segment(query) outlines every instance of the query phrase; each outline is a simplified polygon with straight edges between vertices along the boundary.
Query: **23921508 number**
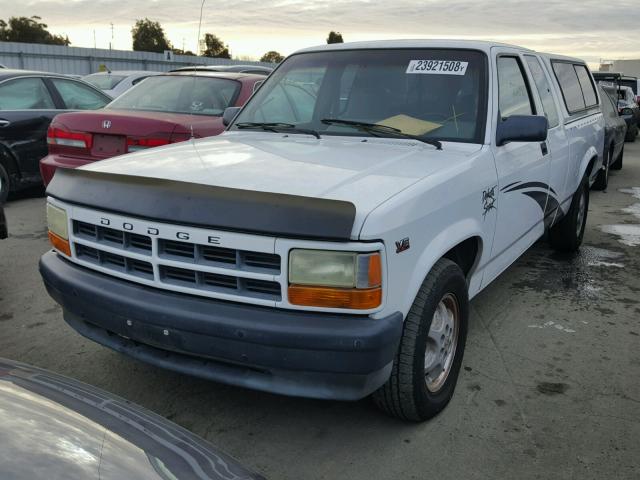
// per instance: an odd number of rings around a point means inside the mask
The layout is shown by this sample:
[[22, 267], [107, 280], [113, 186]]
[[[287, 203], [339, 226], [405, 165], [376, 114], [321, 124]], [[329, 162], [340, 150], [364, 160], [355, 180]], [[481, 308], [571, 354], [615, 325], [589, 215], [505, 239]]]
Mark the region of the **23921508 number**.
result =
[[407, 74], [435, 74], [458, 75], [465, 75], [468, 66], [468, 62], [453, 60], [411, 60], [406, 71]]

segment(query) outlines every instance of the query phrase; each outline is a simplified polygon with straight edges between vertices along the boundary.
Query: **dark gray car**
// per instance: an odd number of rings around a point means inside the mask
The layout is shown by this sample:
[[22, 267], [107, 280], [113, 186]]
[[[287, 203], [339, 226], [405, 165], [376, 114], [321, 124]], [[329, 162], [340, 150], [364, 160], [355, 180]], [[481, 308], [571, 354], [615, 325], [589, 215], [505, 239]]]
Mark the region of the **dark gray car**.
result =
[[56, 374], [0, 358], [0, 478], [4, 480], [92, 480], [133, 480], [144, 479], [181, 480], [264, 479], [241, 466], [233, 459], [184, 429], [134, 404], [90, 386]]
[[111, 101], [109, 97], [96, 88], [84, 82], [67, 76], [50, 73], [3, 69], [0, 73], [0, 203], [5, 199], [10, 191], [42, 184], [39, 168], [39, 160], [47, 155], [47, 130], [52, 119], [59, 113], [66, 111], [94, 109], [101, 108]]

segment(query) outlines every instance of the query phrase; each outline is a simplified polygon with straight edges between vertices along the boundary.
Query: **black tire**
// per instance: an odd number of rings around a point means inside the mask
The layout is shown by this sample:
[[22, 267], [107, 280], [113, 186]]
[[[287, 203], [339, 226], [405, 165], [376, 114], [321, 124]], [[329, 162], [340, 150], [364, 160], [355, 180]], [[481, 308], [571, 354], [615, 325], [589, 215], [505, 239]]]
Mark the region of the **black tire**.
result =
[[[464, 274], [457, 264], [448, 259], [440, 259], [431, 270], [424, 281], [405, 320], [402, 335], [389, 380], [373, 394], [374, 401], [378, 407], [390, 415], [405, 420], [420, 422], [435, 416], [447, 405], [453, 395], [461, 365], [466, 341], [469, 309], [468, 288]], [[457, 303], [458, 315], [456, 340], [448, 344], [449, 349], [454, 346], [448, 374], [441, 378], [442, 383], [436, 391], [430, 391], [427, 387], [427, 377], [425, 373], [425, 353], [432, 323], [437, 307], [453, 299]]]
[[[552, 247], [557, 250], [567, 252], [574, 252], [578, 250], [582, 242], [584, 234], [588, 211], [589, 201], [589, 191], [588, 176], [585, 176], [573, 196], [570, 208], [566, 215], [555, 225], [550, 228], [549, 235], [549, 240]], [[581, 198], [585, 200], [581, 204]]]
[[6, 200], [10, 191], [11, 185], [9, 176], [6, 170], [2, 164], [0, 164], [0, 205], [2, 205]]
[[605, 191], [608, 185], [609, 173], [610, 166], [612, 165], [613, 159], [613, 154], [614, 148], [612, 144], [608, 150], [605, 154], [605, 158], [603, 167], [599, 171], [595, 181], [592, 187], [594, 190]]
[[622, 169], [623, 164], [624, 148], [624, 144], [618, 156], [614, 162], [612, 164], [610, 168], [613, 170], [618, 170]]
[[637, 124], [630, 128], [627, 132], [627, 133], [625, 137], [625, 141], [628, 142], [635, 142], [636, 138], [638, 134], [638, 126]]

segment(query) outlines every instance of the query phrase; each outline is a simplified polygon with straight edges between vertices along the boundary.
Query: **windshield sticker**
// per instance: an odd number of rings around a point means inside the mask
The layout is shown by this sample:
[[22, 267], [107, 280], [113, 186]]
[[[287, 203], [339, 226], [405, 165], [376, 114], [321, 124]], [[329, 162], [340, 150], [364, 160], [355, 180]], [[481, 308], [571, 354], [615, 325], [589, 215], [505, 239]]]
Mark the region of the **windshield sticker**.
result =
[[469, 62], [444, 60], [411, 60], [406, 71], [407, 74], [433, 74], [456, 75], [465, 75]]
[[401, 114], [377, 122], [377, 124], [398, 129], [399, 130], [404, 133], [419, 136], [425, 135], [425, 134], [442, 126], [442, 124], [423, 120], [402, 114]]

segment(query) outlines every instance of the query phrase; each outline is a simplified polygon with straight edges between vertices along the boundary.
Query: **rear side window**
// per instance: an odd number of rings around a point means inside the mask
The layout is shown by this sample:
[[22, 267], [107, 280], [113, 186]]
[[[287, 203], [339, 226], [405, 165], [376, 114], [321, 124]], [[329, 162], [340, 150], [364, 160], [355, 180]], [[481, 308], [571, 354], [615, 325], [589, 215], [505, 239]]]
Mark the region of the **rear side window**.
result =
[[559, 118], [550, 85], [539, 61], [536, 57], [530, 55], [526, 55], [525, 58], [530, 70], [537, 90], [542, 101], [544, 113], [547, 118], [549, 128], [555, 128], [559, 123]]
[[535, 113], [528, 88], [523, 71], [517, 58], [513, 57], [499, 57], [497, 62], [498, 68], [499, 102], [499, 107], [502, 118], [506, 118], [513, 115], [531, 115]]
[[575, 70], [577, 74], [582, 91], [586, 107], [589, 108], [598, 104], [597, 97], [594, 86], [586, 67], [582, 65], [574, 65]]
[[76, 110], [89, 110], [98, 109], [104, 107], [108, 102], [107, 98], [92, 89], [88, 86], [76, 81], [56, 78], [52, 78], [51, 80], [58, 91], [67, 109]]
[[598, 105], [597, 96], [595, 91], [595, 87], [585, 66], [566, 62], [552, 61], [553, 68], [561, 88], [567, 109], [571, 114]]
[[586, 109], [585, 104], [577, 74], [571, 63], [559, 62], [553, 62], [553, 68], [562, 92], [567, 110], [571, 113]]
[[56, 109], [54, 103], [46, 87], [40, 78], [22, 78], [20, 79], [10, 80], [4, 83], [0, 84], [0, 110], [35, 110]]

